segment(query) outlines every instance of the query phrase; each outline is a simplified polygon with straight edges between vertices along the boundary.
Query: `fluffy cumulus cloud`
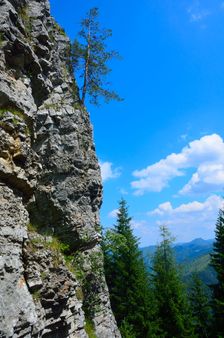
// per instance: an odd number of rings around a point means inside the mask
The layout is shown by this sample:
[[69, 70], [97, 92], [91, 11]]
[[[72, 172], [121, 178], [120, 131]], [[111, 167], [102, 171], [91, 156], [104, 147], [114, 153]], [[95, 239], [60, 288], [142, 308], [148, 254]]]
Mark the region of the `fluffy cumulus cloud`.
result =
[[223, 200], [220, 196], [216, 195], [212, 195], [203, 202], [194, 201], [174, 207], [170, 202], [166, 202], [161, 204], [155, 209], [149, 212], [148, 213], [149, 218], [154, 220], [157, 225], [165, 224], [168, 225], [175, 237], [179, 240], [183, 241], [187, 241], [197, 237], [210, 238], [214, 238], [214, 233], [215, 225], [218, 214], [219, 209], [223, 206]]
[[185, 217], [188, 215], [192, 215], [198, 213], [204, 213], [207, 215], [212, 213], [217, 215], [218, 210], [222, 207], [223, 203], [223, 201], [221, 197], [217, 195], [211, 195], [211, 196], [207, 198], [204, 202], [193, 201], [185, 204], [181, 204], [181, 205], [175, 208], [174, 208], [170, 202], [166, 202], [161, 204], [155, 209], [154, 210], [149, 212], [148, 214], [149, 216], [154, 215], [164, 217], [168, 217], [176, 215], [179, 217]]
[[216, 134], [207, 135], [198, 140], [192, 141], [178, 153], [174, 153], [169, 155], [165, 158], [154, 164], [150, 165], [145, 169], [133, 171], [133, 175], [138, 179], [130, 183], [137, 193], [135, 194], [141, 195], [148, 191], [160, 192], [169, 185], [169, 182], [176, 177], [181, 176], [186, 176], [187, 173], [187, 169], [192, 168], [195, 170], [192, 176], [180, 190], [179, 193], [183, 195], [197, 193], [205, 193], [223, 190], [224, 182], [224, 143], [222, 138]]
[[143, 233], [146, 230], [148, 233], [148, 228], [147, 226], [148, 224], [146, 220], [138, 220], [132, 219], [131, 221], [131, 225], [132, 229], [140, 229]]
[[104, 162], [100, 161], [101, 174], [103, 182], [107, 181], [107, 180], [116, 178], [120, 176], [121, 174], [120, 168], [113, 168], [113, 164], [110, 162]]

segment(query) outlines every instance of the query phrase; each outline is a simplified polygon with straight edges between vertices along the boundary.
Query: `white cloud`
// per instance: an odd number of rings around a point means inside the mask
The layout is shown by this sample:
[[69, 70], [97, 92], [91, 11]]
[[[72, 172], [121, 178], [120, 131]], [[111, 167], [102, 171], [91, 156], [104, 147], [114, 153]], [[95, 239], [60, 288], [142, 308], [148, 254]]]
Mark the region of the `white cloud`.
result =
[[158, 232], [158, 228], [154, 223], [151, 223], [146, 220], [140, 220], [132, 219], [131, 224], [131, 226], [133, 230], [136, 237], [140, 239], [140, 246], [144, 247], [145, 246], [152, 244], [155, 244], [158, 240], [159, 239]]
[[186, 176], [186, 169], [193, 168], [196, 170], [195, 171], [190, 179], [186, 184], [179, 192], [181, 194], [203, 193], [220, 191], [224, 185], [224, 143], [222, 138], [216, 134], [204, 136], [201, 139], [190, 142], [187, 147], [183, 148], [180, 153], [173, 153], [156, 163], [151, 165], [144, 169], [134, 171], [133, 174], [137, 179], [131, 183], [132, 187], [136, 190], [135, 194], [141, 195], [148, 191], [161, 192], [165, 187], [169, 186], [169, 182], [176, 177], [181, 176]]
[[139, 220], [141, 221], [137, 220], [131, 220], [131, 225], [133, 230], [134, 229], [145, 230], [146, 225], [147, 227], [147, 222], [144, 220]]
[[178, 215], [178, 217], [184, 217], [187, 215], [198, 213], [198, 212], [201, 213], [205, 212], [207, 214], [212, 212], [213, 213], [217, 214], [218, 210], [222, 207], [223, 203], [223, 202], [222, 198], [216, 195], [213, 195], [209, 197], [203, 202], [194, 201], [185, 204], [181, 204], [179, 207], [173, 208], [172, 204], [170, 202], [166, 202], [161, 204], [157, 208], [147, 214], [149, 215], [166, 216], [171, 216]]
[[199, 165], [197, 172], [193, 174], [189, 182], [180, 190], [180, 194], [184, 195], [192, 193], [203, 193], [209, 190], [211, 191], [215, 191], [222, 189], [224, 182], [224, 164], [218, 163], [211, 163], [207, 164], [203, 164]]
[[[188, 203], [184, 203], [174, 207], [171, 202], [168, 201], [157, 206], [157, 208], [146, 213], [144, 219], [132, 219], [131, 226], [136, 236], [141, 239], [141, 246], [145, 246], [157, 243], [160, 239], [160, 235], [159, 226], [164, 224], [168, 226], [172, 234], [177, 242], [186, 242], [196, 238], [201, 237], [205, 239], [214, 238], [214, 231], [219, 209], [223, 207], [224, 205], [223, 199], [217, 195], [210, 195], [208, 198], [201, 202], [196, 200]], [[118, 209], [113, 209], [107, 216], [115, 219], [117, 216]]]
[[163, 215], [164, 213], [171, 212], [173, 210], [172, 206], [170, 202], [166, 202], [161, 204], [157, 207], [159, 208], [157, 208], [147, 214], [151, 215]]
[[158, 225], [164, 224], [168, 225], [172, 233], [175, 237], [177, 241], [188, 241], [198, 237], [207, 238], [214, 238], [214, 231], [219, 209], [223, 207], [223, 202], [222, 198], [216, 195], [212, 195], [203, 202], [194, 201], [189, 203], [179, 205], [178, 207], [174, 207], [170, 202], [168, 202], [161, 204], [155, 209], [147, 213], [152, 223], [152, 219]]
[[119, 177], [121, 174], [120, 168], [117, 168], [113, 169], [113, 164], [110, 162], [101, 162], [100, 160], [101, 175], [104, 182], [110, 179], [113, 179]]
[[117, 217], [119, 210], [120, 209], [116, 209], [112, 210], [110, 213], [109, 211], [108, 217], [111, 218], [117, 218]]

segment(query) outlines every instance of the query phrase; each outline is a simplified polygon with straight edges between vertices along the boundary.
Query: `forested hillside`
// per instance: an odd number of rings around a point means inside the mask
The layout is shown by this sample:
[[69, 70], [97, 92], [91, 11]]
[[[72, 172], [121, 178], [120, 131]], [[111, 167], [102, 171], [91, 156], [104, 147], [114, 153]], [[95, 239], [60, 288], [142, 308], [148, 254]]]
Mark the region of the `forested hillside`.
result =
[[[210, 285], [216, 282], [215, 271], [210, 265], [210, 253], [212, 252], [214, 240], [210, 239], [209, 240], [205, 240], [198, 238], [190, 242], [175, 244], [173, 247], [174, 254], [176, 261], [179, 265], [181, 270], [184, 282], [185, 282], [189, 285], [191, 281], [191, 277], [192, 273], [196, 272], [205, 284]], [[150, 266], [152, 257], [156, 249], [156, 246], [150, 246], [141, 249], [146, 263], [146, 265]]]

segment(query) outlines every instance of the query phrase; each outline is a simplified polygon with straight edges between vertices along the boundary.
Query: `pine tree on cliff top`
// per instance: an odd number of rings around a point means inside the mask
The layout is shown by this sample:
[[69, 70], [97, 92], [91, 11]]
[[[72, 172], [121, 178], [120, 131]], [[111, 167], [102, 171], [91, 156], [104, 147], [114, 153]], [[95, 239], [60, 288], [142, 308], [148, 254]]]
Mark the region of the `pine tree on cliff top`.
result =
[[213, 252], [211, 255], [211, 264], [216, 271], [218, 283], [212, 286], [213, 292], [213, 301], [214, 323], [214, 329], [217, 337], [224, 337], [224, 211], [222, 208], [219, 212], [219, 214], [216, 225], [215, 240], [213, 248]]
[[107, 232], [105, 242], [105, 265], [106, 277], [109, 289], [112, 308], [121, 331], [126, 331], [129, 326], [136, 337], [149, 337], [149, 333], [151, 329], [150, 318], [151, 306], [150, 302], [149, 283], [148, 276], [138, 245], [138, 240], [133, 234], [131, 227], [131, 217], [129, 217], [126, 202], [123, 198], [119, 203], [119, 209], [117, 217], [117, 222], [113, 231]]
[[97, 105], [100, 97], [103, 97], [105, 101], [116, 100], [120, 101], [121, 99], [117, 93], [109, 89], [109, 84], [105, 79], [105, 78], [111, 70], [107, 64], [111, 59], [120, 57], [119, 55], [115, 50], [108, 51], [105, 41], [112, 35], [112, 31], [109, 29], [101, 29], [99, 23], [97, 20], [99, 13], [98, 8], [91, 8], [87, 14], [85, 19], [82, 20], [81, 25], [81, 29], [72, 46], [72, 62], [76, 77], [81, 84], [80, 90], [81, 101], [84, 105], [87, 94], [90, 99], [90, 103]]

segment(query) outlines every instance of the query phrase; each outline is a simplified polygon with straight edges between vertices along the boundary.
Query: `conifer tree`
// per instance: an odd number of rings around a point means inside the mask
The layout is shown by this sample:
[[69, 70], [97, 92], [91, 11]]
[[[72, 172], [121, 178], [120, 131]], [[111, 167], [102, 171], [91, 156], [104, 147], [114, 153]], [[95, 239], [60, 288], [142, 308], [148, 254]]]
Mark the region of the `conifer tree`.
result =
[[218, 283], [212, 286], [213, 294], [213, 303], [214, 325], [214, 330], [217, 337], [224, 337], [224, 209], [221, 209], [217, 220], [215, 234], [215, 241], [213, 247], [213, 252], [211, 255], [211, 264], [216, 271]]
[[192, 274], [192, 282], [190, 290], [190, 299], [193, 318], [193, 323], [195, 328], [195, 332], [198, 336], [199, 337], [203, 338], [207, 338], [210, 336], [211, 314], [211, 309], [209, 303], [209, 296], [204, 284], [202, 282], [197, 273]]
[[109, 89], [109, 83], [105, 79], [106, 75], [111, 71], [107, 64], [109, 60], [120, 57], [119, 55], [115, 50], [107, 51], [106, 41], [112, 34], [112, 30], [100, 28], [100, 25], [97, 19], [98, 19], [99, 12], [98, 8], [91, 8], [87, 14], [85, 19], [82, 20], [81, 25], [81, 29], [78, 34], [78, 38], [74, 40], [72, 47], [72, 62], [75, 73], [79, 83], [81, 100], [84, 105], [87, 94], [90, 96], [90, 103], [97, 105], [101, 96], [107, 102], [111, 100], [116, 100], [120, 101], [121, 99], [117, 93]]
[[120, 328], [125, 332], [130, 331], [132, 337], [153, 337], [149, 333], [153, 331], [153, 326], [150, 320], [150, 315], [152, 311], [150, 301], [149, 285], [148, 274], [143, 261], [138, 245], [138, 240], [133, 234], [131, 227], [131, 217], [129, 217], [126, 202], [123, 198], [119, 203], [119, 209], [117, 218], [117, 222], [113, 231], [109, 231], [106, 236], [105, 244], [105, 272], [110, 294], [111, 304], [116, 319]]
[[193, 327], [189, 305], [187, 299], [186, 291], [185, 290], [176, 266], [171, 245], [172, 243], [172, 239], [168, 230], [164, 225], [161, 229], [162, 242], [158, 245], [153, 259], [152, 274], [152, 280], [154, 293], [156, 301], [156, 314], [159, 321], [159, 326], [160, 330], [157, 335], [160, 337], [171, 337], [175, 338], [188, 337], [195, 337], [193, 331]]

